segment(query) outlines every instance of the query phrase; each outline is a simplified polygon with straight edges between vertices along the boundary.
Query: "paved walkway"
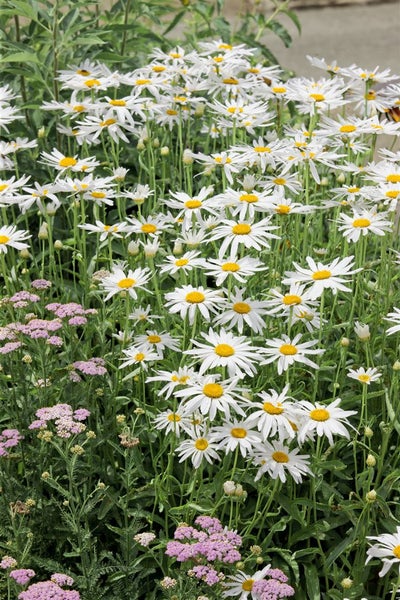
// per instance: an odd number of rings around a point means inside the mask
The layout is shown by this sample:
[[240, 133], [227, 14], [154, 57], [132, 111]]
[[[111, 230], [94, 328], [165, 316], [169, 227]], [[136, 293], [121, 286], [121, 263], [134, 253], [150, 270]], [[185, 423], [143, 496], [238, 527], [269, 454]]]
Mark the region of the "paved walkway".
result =
[[324, 58], [329, 62], [335, 60], [341, 66], [348, 66], [353, 63], [366, 69], [372, 69], [379, 65], [381, 69], [390, 67], [393, 73], [400, 75], [400, 2], [387, 2], [381, 1], [376, 4], [303, 9], [296, 10], [303, 30], [300, 36], [290, 20], [283, 20], [292, 36], [293, 42], [290, 48], [285, 48], [282, 42], [272, 33], [268, 33], [262, 41], [274, 54], [280, 64], [299, 75], [321, 77], [323, 72], [311, 66], [306, 58], [307, 54]]

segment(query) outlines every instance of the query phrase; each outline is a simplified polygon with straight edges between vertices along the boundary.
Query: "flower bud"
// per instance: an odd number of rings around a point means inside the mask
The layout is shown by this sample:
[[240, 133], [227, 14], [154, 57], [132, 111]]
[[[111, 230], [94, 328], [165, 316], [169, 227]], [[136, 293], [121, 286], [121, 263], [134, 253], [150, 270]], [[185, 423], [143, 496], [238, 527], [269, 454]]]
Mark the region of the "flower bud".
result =
[[376, 459], [375, 458], [372, 454], [368, 454], [366, 461], [366, 465], [369, 467], [375, 467], [376, 463]]

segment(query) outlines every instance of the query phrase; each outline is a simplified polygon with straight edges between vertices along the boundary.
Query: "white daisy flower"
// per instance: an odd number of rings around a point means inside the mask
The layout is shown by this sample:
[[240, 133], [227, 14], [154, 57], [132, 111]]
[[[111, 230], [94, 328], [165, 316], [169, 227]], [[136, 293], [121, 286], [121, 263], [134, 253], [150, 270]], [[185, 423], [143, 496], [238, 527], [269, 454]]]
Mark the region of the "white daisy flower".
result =
[[249, 415], [249, 419], [254, 419], [264, 440], [277, 435], [281, 441], [288, 438], [294, 438], [296, 434], [295, 428], [298, 424], [298, 412], [294, 403], [289, 400], [287, 395], [289, 388], [288, 383], [279, 394], [274, 390], [270, 388], [268, 392], [264, 391], [256, 394], [261, 398], [261, 402], [251, 403], [256, 410]]
[[213, 441], [218, 441], [218, 449], [224, 449], [226, 453], [233, 452], [238, 448], [243, 457], [253, 453], [257, 445], [261, 443], [261, 437], [259, 433], [253, 429], [254, 427], [254, 422], [250, 419], [246, 419], [241, 421], [236, 420], [230, 421], [225, 421], [222, 426], [214, 426], [210, 431], [210, 436]]
[[179, 454], [179, 463], [190, 458], [193, 466], [195, 469], [199, 468], [204, 458], [210, 465], [215, 461], [221, 460], [217, 452], [218, 446], [205, 432], [198, 431], [198, 430], [192, 430], [189, 434], [191, 439], [183, 441], [176, 449], [175, 452]]
[[334, 295], [339, 291], [351, 292], [350, 288], [344, 285], [348, 281], [343, 278], [356, 273], [363, 269], [351, 269], [354, 265], [354, 256], [350, 256], [343, 259], [337, 258], [333, 260], [330, 264], [325, 265], [319, 262], [317, 264], [312, 257], [307, 256], [306, 259], [309, 269], [304, 268], [294, 262], [296, 272], [285, 272], [285, 277], [282, 282], [289, 285], [293, 283], [299, 283], [303, 282], [311, 285], [308, 290], [311, 299], [315, 299], [321, 296], [325, 289], [331, 289]]
[[188, 316], [189, 323], [193, 324], [197, 313], [200, 312], [202, 316], [205, 320], [210, 321], [211, 317], [211, 313], [215, 313], [219, 305], [223, 303], [224, 299], [219, 290], [214, 290], [203, 288], [202, 286], [194, 287], [190, 285], [186, 285], [180, 288], [176, 288], [173, 292], [165, 294], [165, 307], [172, 313], [179, 313], [182, 320]]
[[382, 534], [378, 536], [367, 536], [367, 539], [376, 541], [377, 543], [372, 545], [367, 551], [367, 556], [366, 565], [372, 558], [377, 558], [381, 559], [383, 563], [383, 567], [379, 573], [379, 577], [384, 577], [391, 567], [391, 566], [396, 564], [400, 567], [400, 526], [397, 526], [395, 533], [391, 534]]
[[324, 405], [320, 403], [313, 404], [307, 401], [299, 401], [298, 408], [302, 410], [300, 417], [302, 421], [298, 436], [299, 443], [303, 443], [314, 431], [319, 436], [326, 436], [331, 446], [334, 444], [333, 435], [338, 435], [349, 439], [350, 435], [346, 427], [351, 426], [347, 417], [357, 414], [357, 411], [346, 411], [338, 407], [342, 399], [338, 398], [328, 405]]
[[116, 294], [122, 293], [129, 294], [129, 296], [135, 300], [137, 299], [137, 290], [141, 289], [147, 292], [149, 291], [143, 286], [149, 281], [151, 274], [150, 270], [147, 268], [138, 268], [134, 270], [129, 269], [127, 273], [124, 272], [124, 265], [115, 264], [112, 268], [111, 273], [103, 278], [99, 283], [105, 292], [108, 292], [105, 301], [106, 301]]
[[54, 147], [52, 153], [42, 152], [42, 159], [43, 164], [50, 166], [54, 168], [62, 173], [70, 169], [71, 171], [78, 172], [85, 172], [87, 173], [91, 171], [100, 164], [95, 157], [90, 157], [83, 159], [79, 159], [77, 155], [71, 156], [65, 155], [56, 149]]
[[280, 227], [271, 225], [271, 218], [267, 217], [258, 222], [237, 222], [233, 220], [223, 220], [221, 225], [215, 228], [209, 237], [209, 241], [223, 239], [222, 243], [219, 250], [219, 257], [223, 257], [226, 252], [229, 248], [231, 254], [236, 254], [239, 248], [253, 248], [259, 251], [270, 248], [269, 240], [274, 239], [278, 239], [280, 237], [270, 232]]
[[151, 314], [151, 307], [149, 304], [145, 309], [141, 306], [137, 307], [128, 317], [130, 320], [133, 320], [135, 324], [142, 322], [153, 324], [155, 319], [159, 319], [162, 317]]
[[231, 333], [226, 331], [222, 328], [219, 333], [215, 332], [210, 327], [208, 334], [204, 333], [201, 334], [205, 339], [207, 343], [198, 342], [197, 340], [191, 340], [196, 347], [195, 349], [185, 351], [184, 354], [190, 355], [201, 361], [201, 365], [199, 371], [202, 376], [207, 370], [217, 367], [227, 367], [228, 371], [230, 377], [237, 377], [241, 379], [247, 375], [252, 376], [258, 371], [254, 365], [255, 362], [259, 363], [261, 359], [260, 349], [250, 345], [245, 336], [235, 336]]
[[285, 334], [281, 339], [275, 338], [265, 341], [265, 347], [261, 349], [262, 354], [269, 356], [260, 364], [269, 364], [278, 360], [277, 370], [279, 375], [296, 362], [318, 369], [318, 365], [307, 357], [306, 354], [317, 355], [324, 353], [325, 349], [311, 349], [318, 341], [314, 340], [307, 342], [299, 343], [301, 339], [301, 334], [297, 334], [292, 340]]
[[5, 254], [8, 252], [8, 248], [12, 247], [18, 250], [21, 250], [29, 247], [29, 244], [24, 243], [24, 240], [29, 239], [31, 236], [28, 231], [21, 230], [17, 230], [17, 226], [13, 225], [6, 226], [0, 227], [0, 252]]
[[131, 233], [142, 234], [149, 236], [158, 236], [164, 231], [168, 230], [173, 220], [169, 212], [167, 215], [159, 214], [151, 216], [136, 218], [127, 218], [127, 220], [130, 224], [129, 229]]
[[183, 431], [186, 433], [190, 433], [192, 431], [192, 427], [190, 418], [184, 415], [181, 409], [175, 411], [169, 410], [163, 411], [156, 416], [153, 420], [154, 426], [156, 429], [165, 431], [166, 434], [173, 433], [179, 437]]
[[145, 348], [141, 348], [133, 346], [128, 347], [130, 348], [123, 349], [123, 353], [126, 358], [119, 368], [123, 368], [134, 365], [138, 366], [146, 370], [148, 369], [148, 364], [159, 360], [160, 356], [155, 352], [152, 351], [149, 347]]
[[257, 301], [246, 297], [246, 290], [241, 290], [236, 286], [233, 291], [229, 295], [228, 290], [223, 290], [226, 296], [229, 296], [229, 301], [224, 299], [223, 312], [214, 319], [214, 324], [226, 326], [229, 329], [236, 327], [239, 333], [242, 333], [245, 325], [248, 325], [251, 329], [257, 333], [261, 333], [267, 325], [261, 316], [268, 313], [266, 301]]
[[168, 348], [174, 351], [179, 351], [180, 347], [176, 338], [173, 338], [169, 333], [165, 332], [158, 332], [154, 330], [150, 331], [147, 331], [146, 334], [140, 335], [135, 337], [133, 341], [139, 349], [146, 348], [150, 348], [156, 352], [159, 358], [163, 358], [164, 350]]
[[165, 382], [165, 385], [156, 393], [166, 399], [167, 399], [174, 393], [176, 388], [180, 386], [187, 386], [193, 383], [197, 375], [193, 369], [188, 367], [180, 367], [176, 370], [172, 371], [159, 370], [161, 371], [156, 371], [156, 375], [146, 379], [146, 383], [154, 381]]
[[207, 415], [212, 422], [215, 418], [218, 411], [224, 413], [225, 419], [229, 420], [231, 416], [230, 410], [244, 417], [246, 416], [240, 405], [248, 405], [248, 401], [242, 395], [243, 389], [237, 387], [239, 379], [228, 379], [220, 382], [218, 375], [207, 375], [191, 383], [191, 385], [174, 393], [176, 397], [182, 400], [181, 407], [184, 413], [191, 414], [198, 411], [203, 415]]
[[246, 283], [247, 279], [254, 274], [269, 269], [259, 260], [254, 258], [248, 257], [239, 258], [231, 255], [230, 257], [206, 260], [204, 264], [206, 269], [205, 273], [206, 275], [215, 277], [216, 286], [220, 286], [229, 276], [241, 283]]
[[392, 227], [392, 222], [384, 218], [389, 213], [377, 213], [374, 211], [367, 211], [359, 212], [354, 209], [352, 217], [341, 212], [338, 219], [339, 226], [338, 229], [348, 241], [357, 242], [361, 235], [366, 236], [369, 232], [379, 236], [384, 236], [386, 231], [391, 231]]
[[348, 377], [356, 380], [364, 384], [369, 385], [371, 382], [376, 381], [381, 377], [381, 373], [379, 372], [377, 368], [369, 368], [365, 369], [364, 367], [361, 367], [356, 370], [350, 368], [348, 371]]
[[266, 473], [273, 479], [279, 478], [283, 484], [287, 478], [287, 472], [292, 476], [296, 483], [301, 483], [303, 475], [312, 474], [309, 464], [310, 455], [299, 455], [299, 449], [290, 450], [279, 441], [274, 441], [271, 443], [265, 442], [256, 449], [253, 460], [254, 464], [261, 465], [255, 477], [256, 482]]
[[208, 212], [214, 215], [217, 214], [211, 204], [209, 197], [213, 192], [214, 188], [214, 186], [202, 187], [200, 191], [193, 196], [183, 192], [169, 192], [173, 199], [169, 200], [164, 200], [163, 203], [170, 208], [180, 210], [176, 217], [177, 220], [181, 220], [182, 229], [185, 231], [191, 228], [194, 218], [196, 221], [202, 211]]
[[159, 270], [160, 274], [167, 273], [171, 275], [174, 275], [180, 272], [187, 273], [191, 271], [192, 269], [197, 267], [204, 268], [205, 266], [205, 260], [202, 258], [198, 258], [202, 255], [197, 251], [189, 251], [179, 256], [168, 255], [164, 260], [165, 262], [161, 265]]
[[394, 311], [387, 314], [387, 316], [383, 319], [385, 320], [396, 323], [395, 325], [386, 330], [387, 335], [391, 335], [400, 331], [400, 309], [396, 307], [394, 307]]
[[96, 220], [95, 225], [86, 223], [86, 224], [77, 225], [79, 228], [84, 229], [92, 233], [96, 233], [100, 234], [99, 241], [104, 241], [110, 237], [121, 238], [121, 233], [127, 232], [129, 230], [129, 226], [123, 222], [112, 225], [107, 225], [100, 220]]

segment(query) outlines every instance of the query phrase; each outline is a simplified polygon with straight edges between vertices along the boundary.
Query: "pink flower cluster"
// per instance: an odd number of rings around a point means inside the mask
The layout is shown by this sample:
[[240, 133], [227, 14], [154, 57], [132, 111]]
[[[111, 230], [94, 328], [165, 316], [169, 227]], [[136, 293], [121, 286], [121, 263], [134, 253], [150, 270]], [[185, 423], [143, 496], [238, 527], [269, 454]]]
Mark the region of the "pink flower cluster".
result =
[[[167, 543], [166, 554], [171, 557], [175, 557], [177, 561], [182, 562], [193, 560], [197, 563], [203, 560], [210, 562], [217, 561], [221, 563], [227, 563], [231, 564], [242, 559], [238, 549], [242, 542], [241, 538], [236, 532], [223, 527], [221, 523], [218, 519], [206, 516], [200, 516], [194, 522], [200, 529], [185, 525], [178, 526], [174, 534], [174, 540]], [[211, 578], [217, 576], [208, 571], [206, 573], [201, 572], [200, 578], [206, 577]], [[196, 574], [195, 568], [191, 570]]]
[[8, 449], [17, 445], [19, 441], [23, 439], [23, 437], [18, 430], [14, 429], [4, 429], [0, 435], [0, 456], [5, 457], [9, 456]]
[[82, 421], [86, 420], [91, 413], [85, 409], [78, 409], [74, 411], [70, 405], [66, 404], [58, 404], [51, 407], [45, 407], [37, 410], [35, 414], [38, 418], [29, 425], [29, 429], [47, 429], [48, 423], [53, 421], [56, 428], [56, 434], [62, 438], [69, 438], [73, 435], [83, 432], [86, 428]]
[[31, 578], [35, 576], [35, 572], [31, 569], [17, 569], [10, 572], [9, 576], [13, 579], [20, 585], [26, 585], [29, 581]]
[[58, 573], [54, 573], [48, 581], [32, 584], [24, 591], [19, 594], [18, 599], [21, 600], [80, 600], [80, 594], [76, 591], [62, 589], [63, 586], [70, 586], [75, 582], [72, 578], [66, 575]]
[[37, 318], [30, 314], [26, 316], [31, 318], [27, 323], [17, 322], [13, 322], [0, 329], [0, 340], [9, 340], [0, 350], [0, 353], [5, 354], [10, 352], [22, 346], [22, 342], [17, 338], [24, 335], [31, 339], [45, 339], [47, 343], [58, 346], [62, 345], [63, 341], [59, 336], [51, 335], [62, 327], [62, 323], [60, 319], [53, 319], [49, 320]]
[[280, 569], [268, 569], [264, 576], [265, 577], [269, 577], [269, 579], [262, 579], [253, 583], [252, 593], [256, 596], [257, 600], [278, 600], [290, 597], [294, 595], [295, 591], [291, 586], [287, 584], [288, 578]]
[[35, 279], [35, 280], [31, 282], [31, 287], [34, 289], [40, 290], [44, 290], [49, 288], [52, 286], [52, 282], [45, 279]]
[[81, 378], [77, 371], [85, 375], [94, 376], [101, 376], [106, 374], [107, 372], [106, 368], [104, 367], [105, 363], [104, 359], [97, 357], [93, 357], [86, 361], [77, 361], [72, 364], [74, 370], [70, 372], [70, 377], [71, 381], [76, 382], [81, 381]]
[[86, 324], [87, 320], [85, 315], [97, 314], [97, 309], [86, 309], [81, 305], [74, 302], [64, 304], [60, 303], [51, 303], [46, 306], [46, 309], [55, 314], [58, 318], [63, 319], [68, 319], [68, 324], [72, 326], [82, 326]]
[[10, 556], [6, 555], [7, 556], [4, 556], [0, 562], [0, 568], [3, 569], [14, 568], [17, 564], [17, 563], [16, 559]]
[[40, 301], [40, 296], [24, 290], [16, 293], [7, 300], [12, 303], [14, 308], [25, 308], [30, 303], [34, 303]]

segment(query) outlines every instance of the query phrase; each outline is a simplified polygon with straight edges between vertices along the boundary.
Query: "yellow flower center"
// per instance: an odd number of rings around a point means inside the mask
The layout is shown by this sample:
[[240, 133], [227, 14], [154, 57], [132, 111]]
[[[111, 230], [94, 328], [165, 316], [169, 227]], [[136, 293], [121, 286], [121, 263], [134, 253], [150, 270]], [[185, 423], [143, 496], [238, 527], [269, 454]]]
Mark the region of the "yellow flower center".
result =
[[285, 185], [286, 183], [286, 179], [284, 178], [275, 178], [273, 181], [274, 184], [279, 185]]
[[156, 344], [160, 342], [161, 342], [161, 337], [157, 335], [149, 335], [147, 338], [148, 342], [152, 344]]
[[244, 302], [238, 302], [233, 305], [233, 310], [237, 313], [242, 314], [246, 314], [250, 312], [251, 310], [251, 308], [249, 304]]
[[223, 386], [217, 383], [208, 383], [203, 386], [203, 394], [208, 397], [211, 398], [220, 398], [224, 393], [224, 391]]
[[251, 226], [247, 224], [243, 223], [241, 223], [232, 227], [232, 233], [236, 235], [246, 235], [250, 233], [251, 231]]
[[325, 269], [325, 270], [316, 271], [312, 276], [312, 279], [316, 281], [321, 280], [329, 279], [332, 275], [331, 271]]
[[283, 298], [283, 303], [287, 306], [296, 305], [301, 304], [302, 300], [300, 296], [293, 294], [286, 294]]
[[247, 435], [247, 430], [243, 428], [238, 427], [236, 428], [232, 428], [230, 434], [231, 432], [232, 437], [239, 438], [237, 439], [242, 439], [246, 437]]
[[226, 43], [222, 43], [218, 45], [218, 48], [222, 50], [232, 50], [232, 45]]
[[194, 304], [203, 302], [205, 299], [205, 295], [202, 293], [197, 291], [193, 291], [191, 292], [190, 292], [186, 295], [185, 300], [186, 302]]
[[175, 96], [174, 99], [174, 101], [179, 103], [182, 102], [186, 102], [188, 98], [185, 96]]
[[276, 206], [275, 210], [277, 214], [283, 214], [281, 215], [289, 214], [291, 210], [291, 207], [288, 205], [282, 204], [280, 204]]
[[10, 237], [9, 237], [5, 235], [0, 235], [0, 244], [6, 244], [10, 241]]
[[213, 57], [213, 61], [217, 63], [220, 63], [224, 61], [224, 57], [220, 56], [216, 56], [218, 57]]
[[281, 354], [286, 355], [294, 355], [298, 353], [296, 346], [295, 346], [291, 344], [284, 344], [280, 346], [279, 350]]
[[135, 82], [136, 85], [146, 85], [152, 82], [151, 81], [150, 79], [137, 79]]
[[85, 109], [84, 105], [75, 105], [71, 108], [73, 108], [73, 111], [77, 112], [80, 113], [78, 112], [83, 112]]
[[136, 282], [133, 278], [123, 278], [117, 283], [118, 287], [122, 289], [126, 289], [130, 288], [134, 286]]
[[103, 127], [108, 127], [116, 123], [116, 120], [112, 118], [105, 120], [101, 122], [100, 121], [100, 126]]
[[393, 553], [396, 557], [396, 558], [400, 559], [400, 544], [396, 546], [393, 549]]
[[157, 73], [162, 72], [166, 69], [166, 67], [162, 65], [153, 65], [152, 68], [153, 71]]
[[263, 405], [263, 410], [269, 414], [272, 415], [278, 415], [283, 413], [284, 409], [282, 408], [280, 403], [276, 406], [269, 402], [264, 402]]
[[265, 146], [255, 146], [254, 149], [255, 152], [260, 153], [270, 153], [271, 151], [271, 149], [269, 147]]
[[368, 383], [371, 379], [371, 377], [367, 374], [362, 374], [358, 375], [358, 380], [363, 383]]
[[325, 96], [322, 94], [317, 93], [313, 94], [310, 94], [310, 97], [316, 102], [321, 102], [325, 100]]
[[157, 229], [157, 226], [153, 224], [149, 223], [148, 223], [141, 225], [141, 230], [142, 232], [147, 234], [151, 233], [155, 233]]
[[[214, 159], [217, 164], [223, 164], [223, 158], [220, 156], [218, 156], [214, 158]], [[225, 160], [225, 164], [228, 164], [232, 162], [232, 159], [228, 157], [226, 157]]]
[[394, 199], [400, 194], [400, 190], [390, 190], [385, 193], [386, 197]]
[[89, 71], [85, 69], [79, 69], [75, 72], [78, 74], [83, 76], [87, 76], [90, 75], [90, 71]]
[[209, 444], [207, 440], [204, 438], [200, 438], [196, 440], [194, 445], [196, 449], [200, 451], [204, 451], [208, 448]]
[[368, 227], [371, 225], [371, 221], [369, 219], [365, 218], [357, 218], [352, 222], [353, 227], [359, 228]]
[[258, 201], [258, 197], [256, 194], [250, 193], [244, 193], [246, 194], [242, 194], [239, 198], [239, 201], [244, 202], [246, 202], [250, 204], [252, 203], [256, 203]]
[[342, 126], [341, 126], [339, 131], [342, 133], [351, 133], [355, 131], [356, 130], [356, 126], [351, 124], [346, 124]]
[[67, 167], [72, 167], [76, 165], [77, 164], [77, 160], [75, 158], [71, 157], [63, 157], [63, 158], [59, 160], [59, 166], [69, 168]]
[[144, 360], [145, 358], [145, 354], [143, 353], [137, 353], [134, 358], [136, 361], [140, 362]]
[[330, 418], [330, 414], [329, 411], [323, 408], [318, 408], [312, 410], [309, 415], [312, 420], [321, 422], [326, 421]]
[[360, 190], [360, 188], [355, 186], [356, 187], [349, 187], [347, 191], [350, 193], [358, 193]]
[[177, 414], [175, 413], [171, 413], [167, 415], [167, 420], [171, 422], [177, 422], [181, 421], [181, 417]]
[[254, 74], [258, 74], [260, 71], [260, 69], [253, 67], [252, 67], [248, 69], [248, 72]]
[[93, 87], [100, 85], [101, 85], [101, 82], [97, 79], [89, 79], [84, 82], [84, 85], [90, 88]]
[[2, 184], [0, 184], [0, 192], [4, 191], [4, 190], [8, 189], [9, 185], [6, 183]]
[[194, 209], [198, 208], [202, 206], [202, 202], [200, 200], [196, 199], [192, 199], [185, 202], [185, 207], [189, 209]]
[[231, 345], [222, 343], [217, 345], [214, 350], [217, 355], [221, 357], [229, 357], [235, 354], [235, 350], [234, 349]]
[[281, 463], [285, 463], [289, 462], [289, 457], [285, 452], [279, 451], [275, 451], [272, 455], [272, 459], [276, 461], [274, 462]]
[[112, 99], [114, 100], [110, 100], [109, 103], [110, 105], [118, 107], [122, 107], [126, 106], [126, 101], [121, 99]]
[[242, 590], [245, 591], [252, 591], [253, 587], [254, 581], [253, 579], [246, 579], [242, 584]]
[[365, 98], [367, 101], [371, 101], [376, 99], [376, 92], [374, 90], [370, 90], [365, 96]]
[[272, 87], [272, 92], [276, 94], [282, 94], [286, 92], [288, 90], [284, 87], [282, 86]]
[[240, 270], [240, 265], [236, 263], [231, 262], [227, 262], [227, 263], [222, 264], [221, 269], [226, 272], [236, 272]]
[[386, 181], [390, 183], [400, 183], [400, 174], [390, 174], [386, 177]]
[[228, 78], [226, 78], [222, 80], [223, 83], [227, 85], [236, 85], [238, 84], [238, 80], [236, 78], [232, 77]]
[[174, 52], [170, 52], [169, 55], [170, 57], [174, 59], [178, 59], [181, 58], [181, 54], [179, 53]]
[[103, 192], [98, 191], [94, 191], [90, 193], [91, 197], [98, 199], [101, 199], [106, 197], [106, 194]]
[[178, 114], [176, 110], [172, 109], [167, 109], [166, 112], [166, 114], [170, 116], [174, 116]]
[[184, 258], [183, 258], [175, 261], [175, 266], [180, 267], [187, 265], [189, 262], [189, 260]]

